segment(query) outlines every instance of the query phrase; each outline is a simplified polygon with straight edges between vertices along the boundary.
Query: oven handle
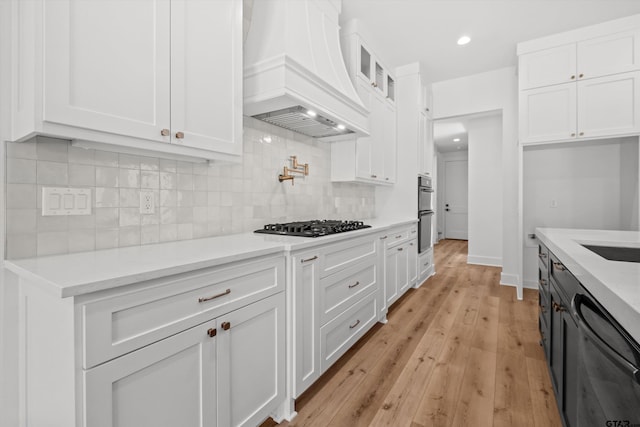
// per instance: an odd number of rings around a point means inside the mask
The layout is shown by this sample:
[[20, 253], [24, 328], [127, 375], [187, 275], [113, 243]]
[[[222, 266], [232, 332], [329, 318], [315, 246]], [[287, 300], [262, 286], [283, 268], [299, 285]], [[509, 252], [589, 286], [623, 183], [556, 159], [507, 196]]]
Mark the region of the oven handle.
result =
[[[587, 296], [580, 294], [575, 294], [572, 300], [571, 305], [574, 316], [577, 320], [578, 326], [591, 340], [606, 357], [620, 368], [629, 373], [639, 385], [640, 383], [640, 369], [627, 360], [611, 347], [591, 328], [582, 314], [580, 309], [584, 301], [588, 301], [589, 305], [606, 319], [606, 321], [611, 322], [608, 315], [600, 310]], [[627, 340], [629, 339], [623, 335], [624, 339]]]

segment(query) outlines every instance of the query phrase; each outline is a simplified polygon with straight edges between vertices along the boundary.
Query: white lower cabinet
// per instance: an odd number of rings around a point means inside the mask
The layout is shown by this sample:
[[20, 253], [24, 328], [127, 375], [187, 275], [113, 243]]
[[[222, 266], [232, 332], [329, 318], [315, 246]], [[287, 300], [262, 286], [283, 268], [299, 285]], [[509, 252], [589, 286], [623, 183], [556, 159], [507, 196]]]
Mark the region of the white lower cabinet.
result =
[[85, 426], [106, 427], [116, 426], [129, 427], [152, 426], [156, 427], [191, 426], [217, 426], [217, 339], [208, 335], [207, 330], [217, 330], [215, 320], [193, 328], [84, 372], [85, 394]]
[[290, 317], [293, 321], [291, 326], [292, 370], [291, 378], [292, 398], [296, 398], [312, 384], [377, 321], [377, 300], [380, 282], [377, 252], [377, 235], [369, 235], [294, 253], [290, 256], [292, 279], [288, 289], [291, 296]]
[[433, 247], [419, 254], [418, 255], [418, 278], [416, 286], [419, 286], [432, 275], [435, 273], [435, 269], [433, 259]]
[[91, 369], [85, 371], [86, 418], [88, 426], [172, 427], [177, 426], [255, 426], [267, 418], [284, 396], [284, 297], [278, 294], [252, 304]]
[[382, 317], [386, 314], [388, 307], [403, 295], [410, 287], [415, 285], [417, 280], [417, 226], [413, 225], [409, 227], [395, 228], [390, 230], [380, 237], [381, 251], [381, 257], [384, 261], [384, 292], [382, 305], [380, 308]]
[[[21, 279], [22, 353], [30, 355], [24, 361], [23, 386], [25, 403], [21, 417], [28, 420], [30, 426], [54, 425], [96, 427], [257, 426], [271, 415], [278, 419], [286, 397], [285, 257], [281, 255], [254, 258], [68, 298], [53, 297], [25, 279]], [[47, 358], [33, 356], [47, 353]]]

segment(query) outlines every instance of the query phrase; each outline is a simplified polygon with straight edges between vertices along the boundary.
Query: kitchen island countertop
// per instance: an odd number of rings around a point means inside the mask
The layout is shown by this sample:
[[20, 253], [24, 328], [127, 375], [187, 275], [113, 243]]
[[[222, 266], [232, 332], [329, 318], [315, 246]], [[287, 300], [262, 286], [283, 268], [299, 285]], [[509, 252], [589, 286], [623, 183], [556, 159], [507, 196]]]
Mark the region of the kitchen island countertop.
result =
[[83, 252], [5, 261], [5, 267], [14, 273], [48, 289], [56, 295], [63, 298], [99, 291], [157, 278], [244, 260], [255, 257], [284, 253], [380, 232], [393, 227], [414, 224], [418, 219], [398, 219], [396, 220], [364, 220], [373, 227], [316, 238], [310, 238], [247, 233], [197, 239]]
[[640, 263], [632, 262], [609, 261], [581, 245], [587, 245], [640, 248], [640, 232], [630, 231], [536, 228], [536, 236], [569, 270], [576, 278], [625, 329], [636, 341], [640, 341]]

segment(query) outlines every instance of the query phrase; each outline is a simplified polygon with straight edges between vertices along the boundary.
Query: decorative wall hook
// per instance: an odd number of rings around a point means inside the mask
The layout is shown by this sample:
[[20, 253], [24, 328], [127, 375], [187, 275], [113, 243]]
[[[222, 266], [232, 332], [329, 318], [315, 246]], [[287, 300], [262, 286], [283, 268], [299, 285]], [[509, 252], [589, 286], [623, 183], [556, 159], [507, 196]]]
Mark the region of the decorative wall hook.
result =
[[286, 180], [291, 180], [292, 185], [294, 185], [294, 180], [295, 176], [290, 173], [297, 173], [301, 174], [305, 176], [309, 174], [309, 167], [308, 163], [303, 164], [299, 164], [297, 160], [297, 156], [290, 156], [292, 164], [292, 168], [285, 166], [283, 168], [283, 173], [278, 176], [279, 181], [282, 182]]

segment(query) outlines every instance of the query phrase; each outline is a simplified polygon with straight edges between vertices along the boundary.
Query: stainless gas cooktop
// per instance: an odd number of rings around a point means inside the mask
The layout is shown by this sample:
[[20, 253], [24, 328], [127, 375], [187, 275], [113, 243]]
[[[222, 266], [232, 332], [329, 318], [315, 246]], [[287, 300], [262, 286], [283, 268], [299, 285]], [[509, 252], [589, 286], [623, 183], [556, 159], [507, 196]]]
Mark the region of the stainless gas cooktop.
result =
[[282, 235], [308, 237], [317, 237], [372, 227], [370, 225], [366, 225], [361, 221], [322, 220], [311, 220], [305, 221], [264, 225], [264, 229], [255, 230], [256, 233], [260, 233]]

